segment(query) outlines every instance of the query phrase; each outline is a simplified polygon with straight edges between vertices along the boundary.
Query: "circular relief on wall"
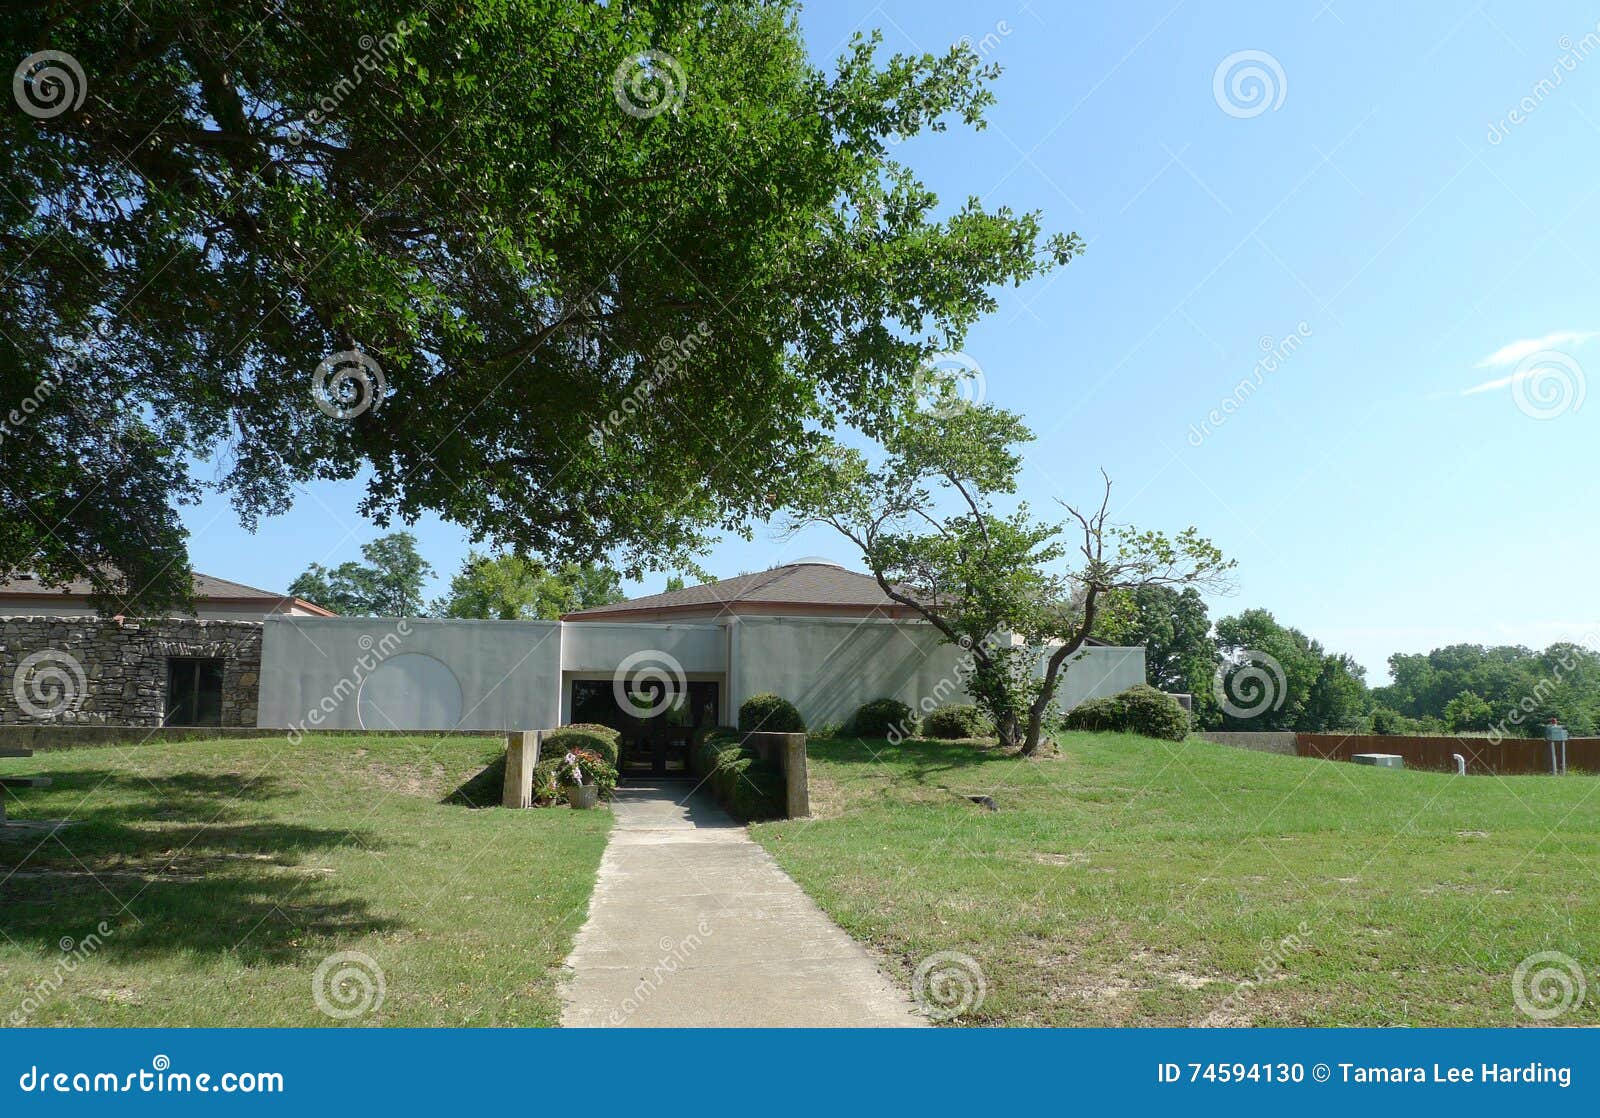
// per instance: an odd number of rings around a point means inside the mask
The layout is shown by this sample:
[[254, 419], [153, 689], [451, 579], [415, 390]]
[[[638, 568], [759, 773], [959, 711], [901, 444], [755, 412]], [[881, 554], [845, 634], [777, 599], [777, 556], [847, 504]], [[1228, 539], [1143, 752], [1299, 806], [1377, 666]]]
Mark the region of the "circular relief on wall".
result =
[[362, 728], [372, 730], [445, 730], [458, 728], [462, 715], [462, 689], [452, 670], [440, 660], [422, 653], [402, 653], [386, 659], [362, 682], [357, 701], [357, 717]]

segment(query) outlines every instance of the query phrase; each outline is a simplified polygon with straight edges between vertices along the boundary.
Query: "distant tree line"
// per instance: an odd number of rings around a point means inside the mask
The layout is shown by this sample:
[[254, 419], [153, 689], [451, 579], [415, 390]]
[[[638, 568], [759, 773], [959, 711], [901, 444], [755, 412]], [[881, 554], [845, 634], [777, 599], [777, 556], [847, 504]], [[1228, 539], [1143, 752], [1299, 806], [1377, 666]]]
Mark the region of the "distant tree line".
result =
[[[1215, 729], [1396, 734], [1457, 733], [1536, 736], [1549, 717], [1556, 717], [1576, 736], [1600, 733], [1600, 655], [1577, 644], [1557, 643], [1540, 652], [1521, 646], [1452, 645], [1423, 654], [1397, 653], [1388, 658], [1392, 684], [1369, 688], [1363, 668], [1346, 654], [1331, 651], [1298, 629], [1281, 624], [1268, 610], [1252, 609], [1211, 622], [1206, 605], [1196, 590], [1147, 587], [1123, 598], [1097, 629], [1096, 635], [1115, 644], [1144, 644], [1149, 682], [1166, 691], [1191, 693], [1198, 724]], [[1218, 695], [1229, 696], [1234, 674], [1255, 665], [1259, 670], [1256, 679], [1268, 694], [1258, 711], [1249, 703], [1242, 716], [1225, 708]], [[1274, 662], [1276, 670], [1265, 668], [1263, 654]]]
[[436, 572], [418, 551], [416, 537], [408, 532], [396, 532], [378, 538], [362, 546], [363, 562], [348, 561], [332, 569], [314, 563], [289, 586], [290, 594], [344, 616], [379, 616], [514, 620], [557, 619], [566, 613], [624, 600], [619, 572], [603, 564], [571, 563], [548, 565], [536, 559], [508, 553], [486, 555], [471, 550], [443, 596], [425, 604], [423, 583]]

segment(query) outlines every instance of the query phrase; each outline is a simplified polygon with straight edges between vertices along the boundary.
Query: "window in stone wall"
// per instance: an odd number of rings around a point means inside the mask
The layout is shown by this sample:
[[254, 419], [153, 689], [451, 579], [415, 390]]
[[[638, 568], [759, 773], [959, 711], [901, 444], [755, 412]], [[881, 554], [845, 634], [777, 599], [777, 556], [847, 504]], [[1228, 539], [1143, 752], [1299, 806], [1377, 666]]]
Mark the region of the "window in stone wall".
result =
[[169, 657], [167, 661], [167, 688], [165, 724], [179, 726], [221, 725], [223, 669], [225, 661], [219, 658]]

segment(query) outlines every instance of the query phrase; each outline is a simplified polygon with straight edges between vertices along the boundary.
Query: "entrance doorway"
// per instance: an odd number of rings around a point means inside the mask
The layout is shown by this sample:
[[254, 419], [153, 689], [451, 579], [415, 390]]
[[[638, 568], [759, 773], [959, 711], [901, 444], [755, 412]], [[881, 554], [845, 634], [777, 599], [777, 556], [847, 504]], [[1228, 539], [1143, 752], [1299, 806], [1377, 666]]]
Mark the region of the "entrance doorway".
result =
[[604, 724], [619, 731], [622, 741], [619, 769], [621, 776], [690, 777], [689, 752], [697, 729], [714, 727], [717, 723], [721, 685], [714, 681], [637, 680], [627, 691], [617, 687], [612, 679], [580, 680], [571, 681], [571, 721]]

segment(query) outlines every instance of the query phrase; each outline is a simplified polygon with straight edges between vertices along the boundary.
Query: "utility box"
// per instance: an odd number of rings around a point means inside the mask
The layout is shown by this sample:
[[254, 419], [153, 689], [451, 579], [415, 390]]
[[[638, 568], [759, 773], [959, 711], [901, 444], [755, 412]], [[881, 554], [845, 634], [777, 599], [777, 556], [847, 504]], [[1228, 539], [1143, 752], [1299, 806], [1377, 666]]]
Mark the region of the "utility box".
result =
[[1353, 755], [1352, 760], [1355, 764], [1392, 769], [1404, 769], [1404, 760], [1401, 755], [1393, 754], [1367, 753]]

